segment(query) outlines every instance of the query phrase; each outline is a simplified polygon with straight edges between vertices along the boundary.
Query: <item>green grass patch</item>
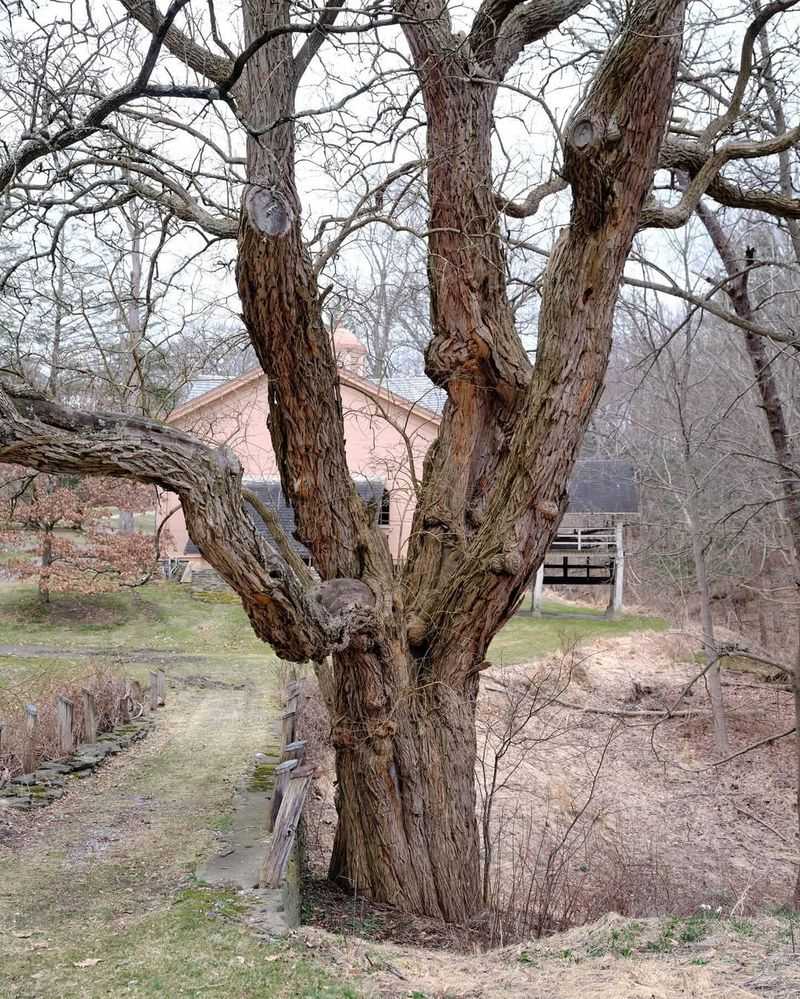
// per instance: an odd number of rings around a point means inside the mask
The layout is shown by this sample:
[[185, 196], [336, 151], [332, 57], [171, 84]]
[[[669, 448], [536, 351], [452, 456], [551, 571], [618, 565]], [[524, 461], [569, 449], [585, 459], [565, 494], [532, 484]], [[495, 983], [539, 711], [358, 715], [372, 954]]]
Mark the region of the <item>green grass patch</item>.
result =
[[334, 980], [311, 961], [298, 943], [264, 944], [240, 921], [245, 907], [234, 893], [194, 885], [178, 894], [172, 904], [160, 910], [115, 921], [113, 927], [89, 913], [81, 931], [63, 939], [50, 935], [32, 938], [48, 945], [39, 949], [22, 945], [15, 956], [3, 961], [4, 986], [17, 998], [52, 996], [88, 999], [125, 995], [142, 999], [223, 995], [228, 999], [249, 999], [260, 996], [282, 999], [358, 999], [358, 992], [340, 980]]
[[624, 614], [612, 620], [607, 619], [601, 610], [577, 608], [560, 602], [550, 601], [544, 603], [544, 616], [533, 617], [525, 611], [519, 612], [494, 639], [490, 646], [487, 658], [492, 662], [509, 665], [528, 661], [554, 652], [572, 643], [598, 638], [620, 636], [643, 630], [660, 631], [667, 627], [667, 622], [660, 618], [641, 615]]
[[65, 682], [75, 678], [85, 676], [92, 671], [92, 662], [83, 657], [67, 658], [51, 658], [44, 656], [0, 656], [0, 692], [21, 689], [28, 690], [46, 686], [52, 682]]
[[[201, 670], [245, 682], [247, 689], [179, 688], [171, 692], [154, 732], [129, 757], [122, 780], [105, 784], [102, 794], [86, 794], [83, 805], [50, 824], [47, 836], [28, 841], [24, 849], [4, 851], [0, 859], [0, 996], [21, 999], [96, 999], [123, 996], [139, 999], [222, 996], [226, 999], [358, 999], [359, 993], [340, 976], [329, 976], [300, 942], [267, 944], [244, 923], [248, 897], [207, 886], [192, 876], [199, 863], [219, 849], [217, 833], [231, 828], [231, 782], [245, 775], [255, 752], [265, 749], [264, 719], [277, 707], [275, 659], [262, 648], [261, 656], [220, 656]], [[10, 670], [62, 668], [65, 660], [14, 660]], [[198, 671], [196, 663], [174, 669]]]
[[673, 916], [666, 919], [661, 925], [658, 936], [655, 940], [647, 944], [644, 950], [657, 953], [670, 953], [677, 945], [689, 945], [696, 943], [705, 938], [714, 926], [719, 924], [719, 916], [711, 910], [702, 910], [688, 917], [681, 917]]
[[[241, 655], [264, 655], [268, 648], [257, 639], [237, 598], [231, 593], [192, 594], [188, 587], [159, 581], [133, 591], [85, 596], [54, 594], [49, 605], [42, 604], [34, 587], [22, 585], [0, 588], [0, 632], [3, 644], [42, 644], [62, 650], [98, 648], [107, 653], [137, 649], [219, 655], [232, 652]], [[608, 621], [600, 610], [578, 609], [571, 605], [553, 601], [545, 603], [545, 616], [535, 618], [521, 611], [493, 640], [488, 655], [493, 662], [510, 664], [527, 661], [553, 652], [570, 643], [595, 638], [617, 636], [641, 630], [662, 630], [667, 624], [660, 618], [627, 614]]]
[[193, 598], [188, 588], [172, 583], [158, 582], [131, 591], [83, 596], [71, 594], [53, 594], [50, 604], [42, 604], [33, 586], [19, 585], [0, 588], [0, 634], [4, 644], [46, 644], [61, 649], [98, 647], [104, 650], [146, 649], [213, 654], [226, 652], [265, 653], [265, 646], [255, 636], [238, 599], [209, 602]]
[[643, 927], [643, 923], [632, 921], [624, 925], [611, 928], [607, 934], [596, 936], [586, 950], [586, 955], [591, 958], [601, 957], [609, 955], [619, 958], [630, 958], [636, 953]]

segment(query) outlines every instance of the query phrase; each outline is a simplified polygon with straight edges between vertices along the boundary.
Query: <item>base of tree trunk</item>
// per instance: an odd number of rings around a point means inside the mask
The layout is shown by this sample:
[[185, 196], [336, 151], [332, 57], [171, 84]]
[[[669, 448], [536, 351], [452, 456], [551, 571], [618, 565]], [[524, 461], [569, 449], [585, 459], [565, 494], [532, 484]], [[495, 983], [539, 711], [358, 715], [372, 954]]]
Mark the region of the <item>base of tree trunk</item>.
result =
[[[336, 757], [338, 823], [329, 871], [329, 878], [345, 890], [417, 914], [459, 923], [469, 919], [480, 907], [479, 852], [474, 768], [475, 762], [475, 685], [470, 681], [469, 692], [456, 692], [441, 686], [424, 688], [406, 700], [390, 719], [375, 716], [367, 722], [364, 703], [355, 691], [363, 694], [368, 685], [343, 685], [340, 681], [336, 688], [350, 691], [348, 716], [339, 711], [333, 734]], [[352, 671], [353, 659], [344, 664], [337, 657], [336, 672]]]

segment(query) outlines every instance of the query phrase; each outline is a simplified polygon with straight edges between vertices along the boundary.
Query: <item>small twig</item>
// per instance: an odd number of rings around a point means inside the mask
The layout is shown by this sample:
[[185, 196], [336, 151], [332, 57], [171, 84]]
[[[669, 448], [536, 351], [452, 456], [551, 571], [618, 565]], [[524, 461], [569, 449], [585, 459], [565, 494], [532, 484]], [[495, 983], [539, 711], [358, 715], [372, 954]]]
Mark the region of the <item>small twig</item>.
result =
[[776, 742], [791, 735], [796, 731], [796, 727], [794, 726], [786, 731], [764, 739], [750, 745], [720, 760], [714, 762], [707, 767], [699, 768], [705, 770], [722, 765], [738, 757], [762, 747]]
[[738, 805], [734, 805], [735, 809], [740, 813], [751, 819], [761, 825], [772, 833], [785, 843], [789, 843], [788, 839], [765, 821], [750, 811]]
[[568, 709], [613, 717], [626, 718], [636, 718], [657, 717], [664, 720], [682, 717], [694, 717], [709, 713], [702, 710], [689, 710], [680, 712], [651, 710], [638, 710], [606, 709], [586, 707], [556, 699], [553, 703]]

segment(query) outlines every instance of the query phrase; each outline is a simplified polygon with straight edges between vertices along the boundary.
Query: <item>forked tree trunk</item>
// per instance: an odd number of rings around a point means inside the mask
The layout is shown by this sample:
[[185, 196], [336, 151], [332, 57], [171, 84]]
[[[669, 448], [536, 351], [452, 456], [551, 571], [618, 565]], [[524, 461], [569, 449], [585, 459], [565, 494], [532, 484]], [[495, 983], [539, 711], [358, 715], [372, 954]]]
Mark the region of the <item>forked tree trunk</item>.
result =
[[[506, 261], [493, 184], [491, 156], [493, 95], [510, 54], [542, 34], [581, 3], [522, 4], [522, 18], [509, 18], [515, 4], [486, 4], [483, 27], [471, 40], [453, 33], [445, 5], [398, 2], [428, 114], [428, 170], [433, 337], [426, 354], [427, 371], [448, 395], [437, 441], [428, 454], [407, 560], [394, 568], [386, 544], [353, 487], [347, 466], [336, 362], [322, 317], [317, 277], [302, 233], [302, 214], [294, 176], [294, 93], [298, 77], [287, 1], [247, 2], [242, 5], [248, 61], [236, 98], [250, 125], [237, 276], [245, 324], [269, 383], [270, 432], [284, 491], [294, 509], [298, 536], [308, 545], [322, 584], [281, 563], [268, 542], [257, 537], [241, 505], [241, 469], [225, 449], [201, 449], [188, 436], [127, 417], [124, 450], [111, 423], [24, 397], [0, 404], [9, 444], [33, 466], [128, 475], [179, 492], [190, 534], [206, 557], [239, 592], [256, 631], [287, 658], [319, 660], [333, 650], [332, 725], [336, 754], [339, 819], [331, 874], [354, 888], [406, 910], [456, 921], [469, 917], [480, 903], [475, 780], [475, 699], [488, 645], [519, 604], [567, 506], [567, 482], [604, 379], [620, 277], [638, 226], [668, 119], [682, 35], [682, 0], [636, 0], [565, 131], [565, 175], [572, 189], [572, 214], [551, 255], [542, 288], [537, 361], [532, 371], [516, 337], [506, 287]], [[492, 33], [508, 18], [508, 35], [493, 55]], [[89, 436], [80, 457], [74, 456], [76, 432]], [[56, 429], [53, 435], [42, 432], [42, 418]]]

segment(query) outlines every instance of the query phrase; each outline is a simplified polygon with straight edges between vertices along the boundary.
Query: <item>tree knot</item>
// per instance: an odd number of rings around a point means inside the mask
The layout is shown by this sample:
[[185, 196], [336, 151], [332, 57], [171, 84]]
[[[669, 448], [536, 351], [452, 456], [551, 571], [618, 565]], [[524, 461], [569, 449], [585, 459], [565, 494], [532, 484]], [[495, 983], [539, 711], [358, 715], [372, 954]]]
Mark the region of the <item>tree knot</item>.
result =
[[492, 573], [496, 575], [502, 575], [515, 576], [522, 570], [523, 562], [521, 554], [516, 550], [506, 550], [494, 556], [489, 563], [489, 568]]
[[331, 734], [331, 741], [335, 750], [349, 750], [354, 748], [356, 741], [354, 734], [351, 728], [343, 724], [333, 726]]
[[573, 222], [593, 231], [603, 224], [614, 195], [614, 183], [619, 159], [618, 150], [623, 137], [623, 131], [614, 114], [584, 111], [575, 116], [567, 130], [565, 164], [564, 174], [573, 188]]
[[294, 214], [287, 200], [276, 188], [259, 185], [249, 185], [245, 194], [243, 204], [248, 222], [264, 239], [281, 237], [287, 235], [290, 229]]
[[553, 500], [541, 500], [536, 505], [536, 511], [545, 519], [551, 521], [555, 520], [559, 514], [559, 506]]

